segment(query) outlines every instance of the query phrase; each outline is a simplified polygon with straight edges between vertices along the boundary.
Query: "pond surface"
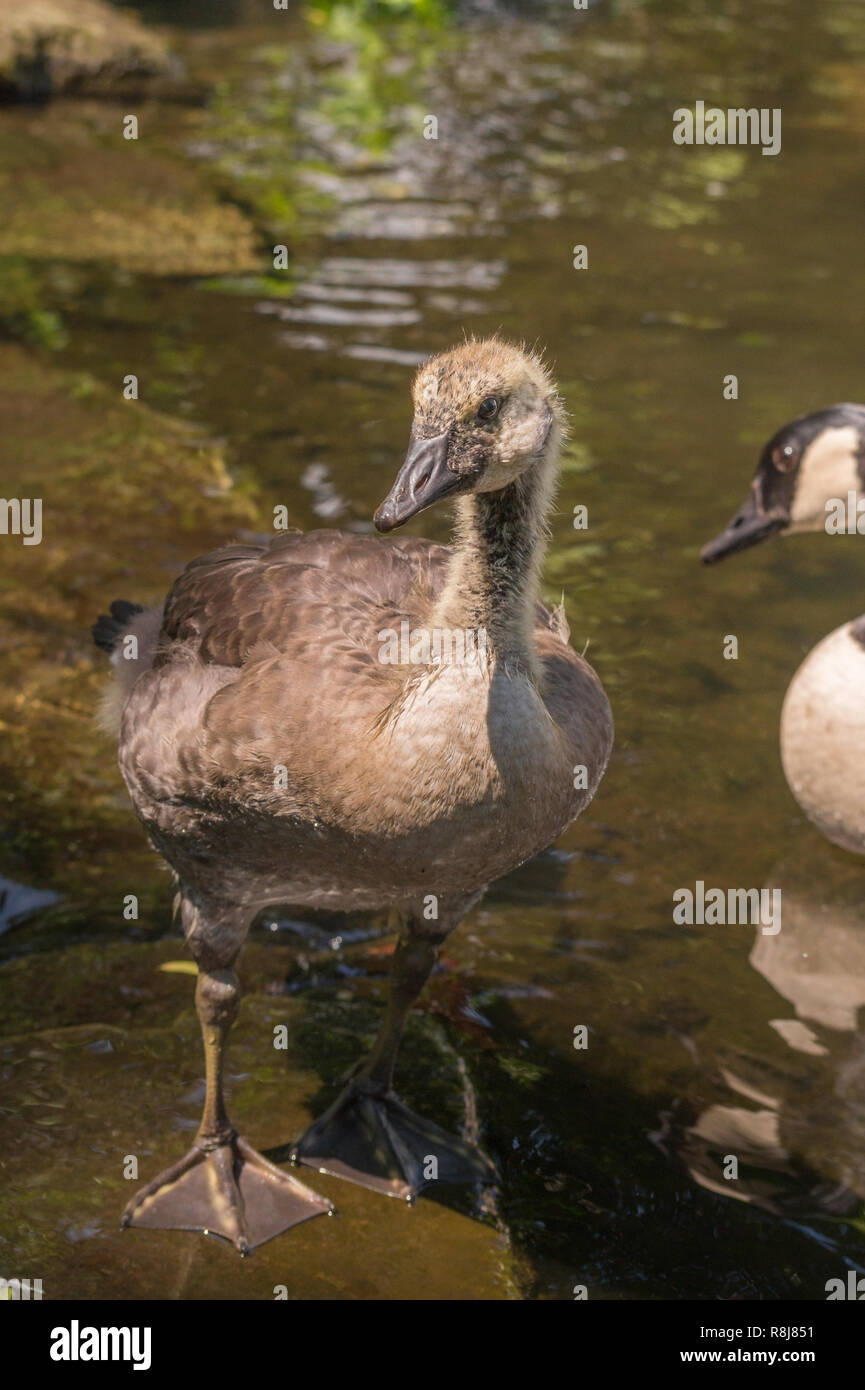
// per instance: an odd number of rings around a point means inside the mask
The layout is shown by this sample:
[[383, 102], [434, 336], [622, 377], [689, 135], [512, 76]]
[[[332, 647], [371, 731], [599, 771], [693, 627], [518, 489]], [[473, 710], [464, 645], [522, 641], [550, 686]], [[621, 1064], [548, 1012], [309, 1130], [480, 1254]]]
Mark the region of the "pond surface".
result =
[[[0, 1274], [42, 1277], [46, 1297], [271, 1297], [277, 1284], [297, 1298], [570, 1298], [577, 1283], [601, 1299], [823, 1299], [826, 1280], [865, 1266], [865, 882], [862, 864], [819, 838], [790, 798], [780, 766], [776, 736], [783, 693], [800, 659], [819, 637], [862, 610], [862, 543], [809, 537], [753, 550], [717, 570], [700, 569], [697, 552], [744, 497], [762, 442], [790, 417], [863, 395], [865, 10], [840, 1], [599, 3], [583, 16], [567, 5], [439, 8], [384, 23], [339, 6], [269, 15], [263, 5], [190, 6], [174, 40], [204, 98], [142, 102], [139, 144], [119, 150], [120, 103], [73, 100], [0, 111], [1, 172], [37, 232], [1, 231], [3, 492], [45, 497], [44, 543], [14, 552], [0, 590], [10, 675], [0, 703], [4, 741], [0, 873], [60, 901], [9, 899], [0, 949], [3, 1031], [0, 1047]], [[298, 1228], [242, 1262], [223, 1243], [180, 1233], [119, 1232], [125, 1155], [136, 1154], [145, 1180], [185, 1148], [201, 1107], [202, 1066], [187, 954], [171, 923], [171, 884], [132, 817], [110, 746], [91, 724], [104, 672], [86, 627], [114, 596], [154, 602], [187, 560], [287, 508], [291, 526], [368, 530], [407, 441], [412, 366], [464, 334], [496, 331], [545, 345], [573, 419], [544, 581], [606, 685], [617, 724], [617, 749], [593, 806], [551, 850], [495, 886], [449, 942], [405, 1043], [398, 1083], [409, 1105], [456, 1127], [473, 1111], [503, 1180], [481, 1208], [467, 1191], [424, 1196], [412, 1210], [336, 1180], [312, 1178], [342, 1215]], [[230, 1051], [232, 1114], [258, 1148], [280, 1148], [319, 1112], [376, 1027], [389, 961], [383, 920], [297, 921], [289, 909], [256, 925], [240, 964], [246, 997]], [[695, 102], [782, 108], [783, 152], [674, 145], [671, 112]], [[674, 925], [672, 893], [699, 880], [716, 887], [781, 887], [783, 931]], [[111, 189], [113, 253], [85, 203]], [[409, 529], [444, 540], [449, 520], [438, 508]], [[194, 227], [177, 221], [170, 200], [204, 209]], [[122, 379], [133, 372], [142, 405], [123, 404]], [[277, 1023], [289, 1024], [292, 1049], [273, 1052]], [[174, 7], [137, 3], [140, 13], [163, 21]], [[141, 162], [125, 194], [119, 160]], [[723, 659], [726, 635], [739, 637], [739, 660]], [[575, 506], [588, 507], [588, 530], [572, 528]], [[271, 268], [277, 244], [288, 247], [288, 269]], [[573, 269], [574, 246], [588, 247], [588, 269]], [[726, 375], [738, 376], [738, 400], [722, 396]]]

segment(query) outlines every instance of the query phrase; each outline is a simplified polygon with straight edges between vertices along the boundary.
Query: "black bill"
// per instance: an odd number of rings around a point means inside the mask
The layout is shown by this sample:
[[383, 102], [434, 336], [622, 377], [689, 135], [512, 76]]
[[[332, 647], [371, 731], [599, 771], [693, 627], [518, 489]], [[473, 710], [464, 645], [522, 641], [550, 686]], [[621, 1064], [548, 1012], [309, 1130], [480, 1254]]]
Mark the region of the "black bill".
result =
[[444, 433], [435, 437], [412, 439], [404, 462], [390, 491], [375, 513], [374, 524], [379, 532], [388, 532], [403, 524], [432, 504], [459, 488], [462, 481], [460, 476], [447, 466], [449, 434]]
[[701, 550], [701, 559], [704, 564], [712, 564], [734, 553], [746, 549], [783, 530], [789, 523], [789, 517], [779, 509], [763, 509], [758, 489], [755, 485], [748, 499], [722, 531]]

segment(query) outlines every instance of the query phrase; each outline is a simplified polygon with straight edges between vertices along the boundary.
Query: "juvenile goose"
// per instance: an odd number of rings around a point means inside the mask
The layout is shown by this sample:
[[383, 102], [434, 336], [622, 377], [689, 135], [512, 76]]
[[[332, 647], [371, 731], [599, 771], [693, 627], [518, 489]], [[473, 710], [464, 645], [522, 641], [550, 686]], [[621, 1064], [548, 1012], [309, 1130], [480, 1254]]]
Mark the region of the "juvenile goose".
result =
[[[387, 542], [329, 531], [284, 535], [264, 545], [233, 545], [193, 561], [176, 582], [161, 613], [116, 603], [93, 634], [111, 649], [121, 684], [119, 762], [136, 812], [177, 877], [182, 924], [200, 971], [196, 994], [207, 1059], [207, 1095], [201, 1128], [190, 1152], [136, 1195], [125, 1212], [125, 1225], [208, 1230], [228, 1237], [242, 1253], [329, 1205], [264, 1159], [234, 1130], [223, 1104], [223, 1070], [227, 1036], [240, 1004], [235, 962], [256, 912], [277, 903], [346, 911], [398, 909], [402, 927], [393, 961], [390, 1000], [376, 1043], [332, 1107], [298, 1140], [296, 1159], [392, 1195], [412, 1196], [430, 1176], [429, 1157], [437, 1158], [439, 1180], [490, 1180], [491, 1166], [478, 1152], [402, 1106], [391, 1086], [402, 1028], [447, 936], [481, 896], [487, 884], [549, 845], [592, 799], [608, 760], [614, 735], [609, 705], [594, 670], [570, 648], [562, 619], [538, 602], [538, 582], [564, 424], [563, 407], [539, 358], [496, 339], [469, 342], [424, 364], [413, 385], [414, 419], [407, 457], [374, 522], [387, 533], [444, 497], [457, 499], [454, 549], [415, 539]], [[129, 634], [139, 637], [137, 661], [117, 659]], [[435, 639], [461, 632], [471, 636], [461, 644]]]
[[[865, 852], [865, 636], [865, 615], [834, 630], [813, 649], [795, 674], [786, 694], [781, 717], [781, 754], [788, 785], [807, 816], [831, 841], [855, 853]], [[778, 431], [764, 448], [749, 498], [724, 530], [702, 550], [701, 559], [708, 565], [775, 534], [822, 530], [833, 535], [840, 515], [841, 526], [865, 531], [865, 405], [841, 404], [799, 418]]]

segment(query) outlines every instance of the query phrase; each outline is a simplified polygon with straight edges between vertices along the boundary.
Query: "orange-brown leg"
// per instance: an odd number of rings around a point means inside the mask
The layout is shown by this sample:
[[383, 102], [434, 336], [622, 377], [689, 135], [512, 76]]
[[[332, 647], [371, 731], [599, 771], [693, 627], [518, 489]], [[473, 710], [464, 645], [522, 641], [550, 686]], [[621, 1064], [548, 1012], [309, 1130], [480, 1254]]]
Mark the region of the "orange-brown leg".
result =
[[189, 1152], [139, 1191], [126, 1207], [122, 1226], [193, 1230], [223, 1236], [243, 1255], [295, 1225], [332, 1210], [331, 1204], [267, 1161], [236, 1132], [227, 1114], [224, 1096], [224, 1067], [228, 1035], [239, 1011], [240, 993], [236, 973], [231, 969], [201, 970], [196, 987], [196, 1000], [205, 1051], [206, 1095], [201, 1125]]

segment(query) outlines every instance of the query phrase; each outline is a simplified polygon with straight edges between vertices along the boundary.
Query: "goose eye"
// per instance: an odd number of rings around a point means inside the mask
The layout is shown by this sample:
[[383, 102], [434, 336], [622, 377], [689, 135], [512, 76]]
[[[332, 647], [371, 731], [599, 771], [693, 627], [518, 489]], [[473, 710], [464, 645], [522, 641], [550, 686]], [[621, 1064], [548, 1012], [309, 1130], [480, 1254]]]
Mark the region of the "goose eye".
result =
[[794, 445], [788, 444], [782, 447], [780, 445], [773, 450], [772, 460], [776, 468], [780, 471], [787, 471], [792, 467], [795, 455]]
[[477, 414], [478, 419], [486, 421], [494, 418], [497, 414], [500, 407], [500, 403], [499, 399], [493, 396], [487, 396], [481, 403], [478, 409]]

